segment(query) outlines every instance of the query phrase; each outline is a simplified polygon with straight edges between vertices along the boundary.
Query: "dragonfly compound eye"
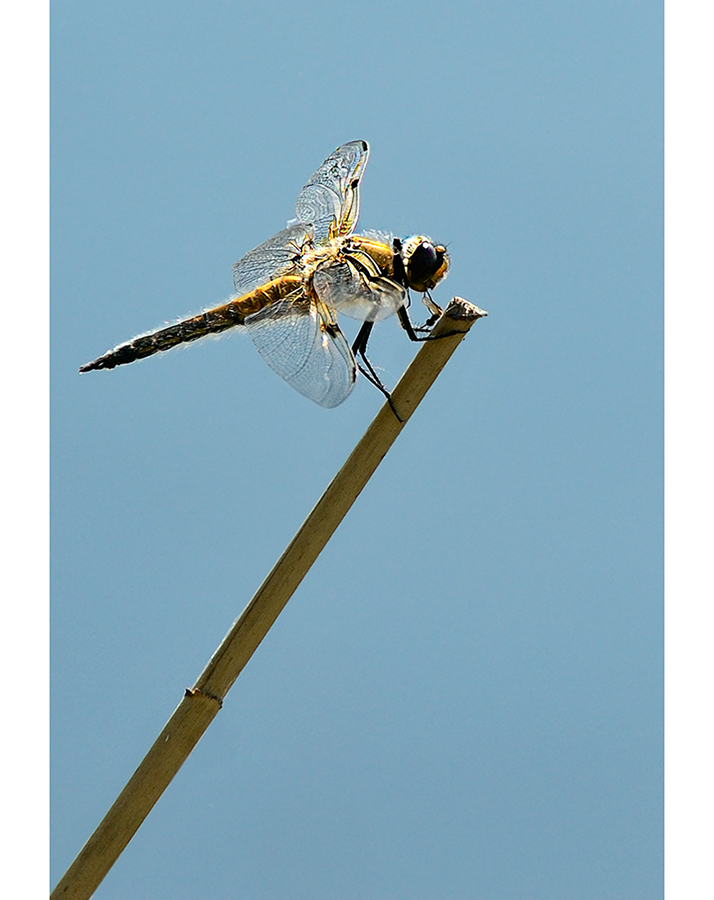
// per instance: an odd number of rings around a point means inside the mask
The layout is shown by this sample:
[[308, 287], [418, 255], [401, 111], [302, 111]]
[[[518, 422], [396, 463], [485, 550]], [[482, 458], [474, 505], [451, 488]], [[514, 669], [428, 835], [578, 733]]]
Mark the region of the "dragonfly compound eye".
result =
[[410, 287], [417, 291], [424, 292], [434, 287], [445, 275], [448, 268], [448, 259], [445, 247], [433, 244], [428, 238], [413, 238], [405, 242], [404, 253], [406, 265], [407, 279]]

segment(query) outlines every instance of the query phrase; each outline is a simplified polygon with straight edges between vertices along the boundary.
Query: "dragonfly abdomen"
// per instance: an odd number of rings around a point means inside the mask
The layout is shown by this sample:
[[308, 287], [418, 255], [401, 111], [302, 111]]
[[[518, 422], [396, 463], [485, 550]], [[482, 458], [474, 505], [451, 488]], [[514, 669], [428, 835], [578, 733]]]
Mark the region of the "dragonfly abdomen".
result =
[[278, 278], [251, 292], [220, 306], [180, 321], [170, 326], [136, 338], [117, 347], [91, 362], [80, 367], [80, 373], [101, 369], [111, 369], [170, 349], [180, 344], [190, 342], [210, 334], [219, 333], [233, 327], [243, 325], [246, 317], [279, 300], [286, 299], [295, 291], [302, 288], [302, 277], [290, 275]]

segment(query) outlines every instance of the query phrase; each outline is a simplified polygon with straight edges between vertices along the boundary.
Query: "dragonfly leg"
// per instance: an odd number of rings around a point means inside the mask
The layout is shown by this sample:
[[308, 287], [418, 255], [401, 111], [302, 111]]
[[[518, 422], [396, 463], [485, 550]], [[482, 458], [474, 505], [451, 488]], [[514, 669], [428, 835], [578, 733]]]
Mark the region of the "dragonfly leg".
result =
[[[403, 421], [399, 415], [392, 401], [391, 395], [380, 379], [373, 367], [366, 354], [367, 345], [374, 323], [370, 321], [365, 321], [361, 327], [355, 340], [352, 347], [352, 351], [355, 356], [359, 370], [374, 386], [384, 394], [393, 412], [399, 421]], [[364, 364], [363, 367], [360, 358]]]
[[397, 312], [400, 323], [411, 341], [420, 342], [452, 336], [458, 333], [457, 331], [450, 331], [436, 336], [432, 335], [431, 330], [433, 326], [441, 315], [442, 310], [432, 302], [432, 306], [439, 312], [434, 311], [423, 326], [413, 326], [410, 320], [406, 307], [401, 306]]
[[401, 325], [406, 332], [410, 340], [414, 342], [425, 341], [431, 339], [431, 328], [438, 318], [438, 314], [434, 313], [423, 326], [415, 326], [411, 323], [406, 306], [401, 306], [398, 311], [398, 317]]

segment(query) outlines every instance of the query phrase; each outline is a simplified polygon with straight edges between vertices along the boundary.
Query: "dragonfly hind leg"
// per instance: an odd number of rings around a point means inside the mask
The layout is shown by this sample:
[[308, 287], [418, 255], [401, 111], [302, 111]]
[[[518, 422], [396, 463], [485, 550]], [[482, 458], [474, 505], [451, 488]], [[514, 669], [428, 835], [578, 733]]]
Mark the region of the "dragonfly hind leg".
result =
[[399, 415], [393, 403], [391, 395], [387, 388], [383, 384], [373, 367], [366, 354], [368, 340], [374, 325], [373, 321], [364, 321], [352, 346], [352, 351], [355, 357], [359, 369], [366, 378], [371, 383], [384, 394], [394, 414], [399, 421], [403, 421]]
[[[376, 387], [389, 399], [390, 395], [388, 391], [379, 378], [366, 354], [368, 340], [374, 325], [373, 321], [365, 321], [362, 325], [356, 338], [352, 346], [352, 351], [357, 361], [358, 366], [360, 370], [371, 383]], [[364, 363], [365, 368], [361, 365], [360, 360]]]

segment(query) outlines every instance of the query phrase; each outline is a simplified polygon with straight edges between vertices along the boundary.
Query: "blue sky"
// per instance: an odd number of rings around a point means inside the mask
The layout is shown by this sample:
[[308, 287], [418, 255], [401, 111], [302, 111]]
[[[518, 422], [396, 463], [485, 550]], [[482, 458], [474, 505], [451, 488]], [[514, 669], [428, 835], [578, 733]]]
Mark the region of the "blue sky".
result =
[[[226, 336], [121, 369], [78, 376], [77, 367], [122, 340], [228, 297], [233, 262], [292, 218], [296, 193], [324, 157], [343, 141], [364, 137], [372, 147], [362, 192], [361, 227], [425, 234], [449, 245], [453, 267], [436, 300], [459, 294], [488, 310], [456, 354], [228, 696], [224, 709], [101, 887], [96, 897], [150, 896], [568, 898], [649, 898], [661, 890], [662, 369], [661, 10], [646, 3], [381, 4], [241, 7], [228, 3], [65, 4], [53, 10], [52, 400], [53, 884], [76, 855], [172, 711], [381, 405], [381, 396], [363, 380], [341, 408], [324, 411], [293, 392], [265, 366], [246, 337]], [[415, 352], [394, 321], [377, 327], [370, 355], [392, 385]]]

